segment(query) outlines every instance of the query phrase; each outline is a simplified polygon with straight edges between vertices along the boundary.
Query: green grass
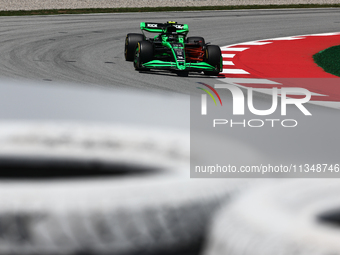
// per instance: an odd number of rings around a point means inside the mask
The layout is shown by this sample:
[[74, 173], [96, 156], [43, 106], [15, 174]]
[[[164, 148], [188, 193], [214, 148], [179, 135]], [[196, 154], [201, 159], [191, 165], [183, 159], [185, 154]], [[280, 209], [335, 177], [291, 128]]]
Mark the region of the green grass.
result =
[[337, 76], [340, 76], [340, 45], [338, 46], [334, 46], [317, 53], [313, 56], [313, 58], [316, 64], [322, 68], [327, 72]]
[[16, 11], [0, 11], [0, 16], [8, 16], [31, 15], [46, 15], [69, 14], [78, 14], [101, 13], [111, 13], [134, 12], [157, 12], [180, 11], [190, 11], [213, 10], [230, 10], [253, 9], [271, 9], [294, 8], [339, 8], [340, 4], [292, 4], [288, 5], [266, 5], [228, 6], [201, 6], [193, 7], [195, 6], [181, 7], [154, 7], [132, 8], [110, 8], [76, 9], [52, 9], [48, 10]]

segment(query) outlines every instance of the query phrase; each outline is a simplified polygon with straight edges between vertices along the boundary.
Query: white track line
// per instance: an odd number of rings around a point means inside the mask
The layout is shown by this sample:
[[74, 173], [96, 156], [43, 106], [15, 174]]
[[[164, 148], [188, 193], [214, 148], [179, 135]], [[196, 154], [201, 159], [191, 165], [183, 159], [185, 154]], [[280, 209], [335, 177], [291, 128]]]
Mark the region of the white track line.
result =
[[242, 69], [223, 69], [222, 73], [225, 74], [249, 74], [249, 73]]
[[295, 37], [284, 37], [269, 39], [269, 40], [274, 41], [283, 40], [281, 41], [288, 40], [300, 40], [305, 38], [303, 37], [299, 37], [293, 36]]
[[[250, 45], [259, 46], [273, 43], [271, 42], [262, 42], [256, 41], [252, 41], [250, 42], [246, 42], [238, 44], [236, 45]], [[231, 47], [229, 46], [223, 46], [226, 47]]]
[[222, 46], [221, 50], [224, 51], [235, 51], [240, 52], [248, 49], [250, 48], [231, 48], [227, 47], [223, 48]]
[[232, 58], [237, 54], [222, 54], [222, 57], [225, 58]]
[[310, 35], [312, 36], [324, 36], [339, 35], [340, 33], [338, 32], [334, 32], [336, 33], [327, 33], [315, 34]]
[[277, 83], [277, 82], [266, 79], [250, 78], [220, 78], [216, 80], [218, 80], [227, 83], [245, 84], [263, 84], [274, 85], [278, 85], [282, 83]]
[[340, 102], [328, 101], [310, 101], [308, 102], [314, 104], [324, 106], [331, 108], [340, 109]]
[[235, 64], [231, 61], [223, 61], [223, 65], [233, 65]]

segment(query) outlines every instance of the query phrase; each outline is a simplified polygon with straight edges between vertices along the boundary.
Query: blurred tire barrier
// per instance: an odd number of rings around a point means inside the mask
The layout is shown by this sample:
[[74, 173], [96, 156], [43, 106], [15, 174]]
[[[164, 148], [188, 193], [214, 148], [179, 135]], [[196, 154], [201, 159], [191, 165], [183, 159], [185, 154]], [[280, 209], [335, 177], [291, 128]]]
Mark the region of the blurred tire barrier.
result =
[[331, 254], [340, 254], [340, 220], [340, 180], [334, 179], [300, 179], [300, 180], [277, 182], [259, 189], [252, 190], [242, 196], [234, 203], [219, 212], [213, 223], [204, 252], [205, 255], [218, 255], [222, 254], [235, 255], [261, 255], [280, 254], [284, 255]]
[[244, 186], [245, 180], [209, 180], [189, 179], [189, 137], [178, 132], [125, 126], [96, 125], [58, 122], [1, 122], [0, 128], [0, 254], [159, 254], [190, 252], [200, 246], [207, 224], [218, 207]]

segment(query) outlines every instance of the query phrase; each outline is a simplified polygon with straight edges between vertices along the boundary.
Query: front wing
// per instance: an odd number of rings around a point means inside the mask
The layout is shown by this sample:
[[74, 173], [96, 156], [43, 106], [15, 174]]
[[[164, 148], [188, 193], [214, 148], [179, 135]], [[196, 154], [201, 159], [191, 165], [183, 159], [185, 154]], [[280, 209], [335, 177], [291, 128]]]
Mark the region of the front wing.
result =
[[158, 60], [153, 60], [143, 64], [141, 65], [146, 68], [163, 69], [179, 70], [194, 71], [221, 71], [219, 70], [215, 70], [217, 69], [213, 66], [205, 62], [191, 63], [185, 63], [177, 62], [179, 63], [173, 62], [169, 62]]

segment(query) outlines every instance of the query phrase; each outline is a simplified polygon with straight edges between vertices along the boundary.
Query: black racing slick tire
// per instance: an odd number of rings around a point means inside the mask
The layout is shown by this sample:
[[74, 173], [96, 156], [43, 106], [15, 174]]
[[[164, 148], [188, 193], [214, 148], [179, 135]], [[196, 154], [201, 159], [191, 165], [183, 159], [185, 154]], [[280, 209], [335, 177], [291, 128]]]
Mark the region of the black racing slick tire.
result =
[[340, 179], [297, 179], [295, 180], [276, 181], [273, 183], [251, 191], [238, 198], [234, 203], [230, 204], [219, 212], [214, 219], [205, 250], [204, 255], [219, 255], [223, 254], [234, 255], [270, 255], [274, 254], [289, 255], [309, 255], [340, 254], [339, 232], [340, 214]]
[[125, 60], [128, 61], [132, 61], [134, 60], [135, 50], [138, 42], [141, 41], [145, 40], [144, 34], [130, 33], [126, 35], [125, 46], [125, 52], [124, 50]]
[[199, 45], [203, 47], [205, 44], [205, 39], [202, 37], [188, 37], [187, 39], [187, 43], [194, 44], [198, 43]]
[[134, 65], [135, 69], [140, 71], [143, 70], [147, 70], [149, 69], [142, 66], [142, 65], [152, 60], [153, 58], [153, 54], [154, 52], [152, 43], [151, 43], [147, 41], [141, 41], [139, 42], [138, 42], [135, 50], [134, 63]]
[[213, 76], [217, 76], [222, 69], [222, 55], [220, 47], [216, 45], [207, 45], [204, 58], [205, 62], [215, 67], [216, 69], [216, 71], [204, 71], [204, 74]]

